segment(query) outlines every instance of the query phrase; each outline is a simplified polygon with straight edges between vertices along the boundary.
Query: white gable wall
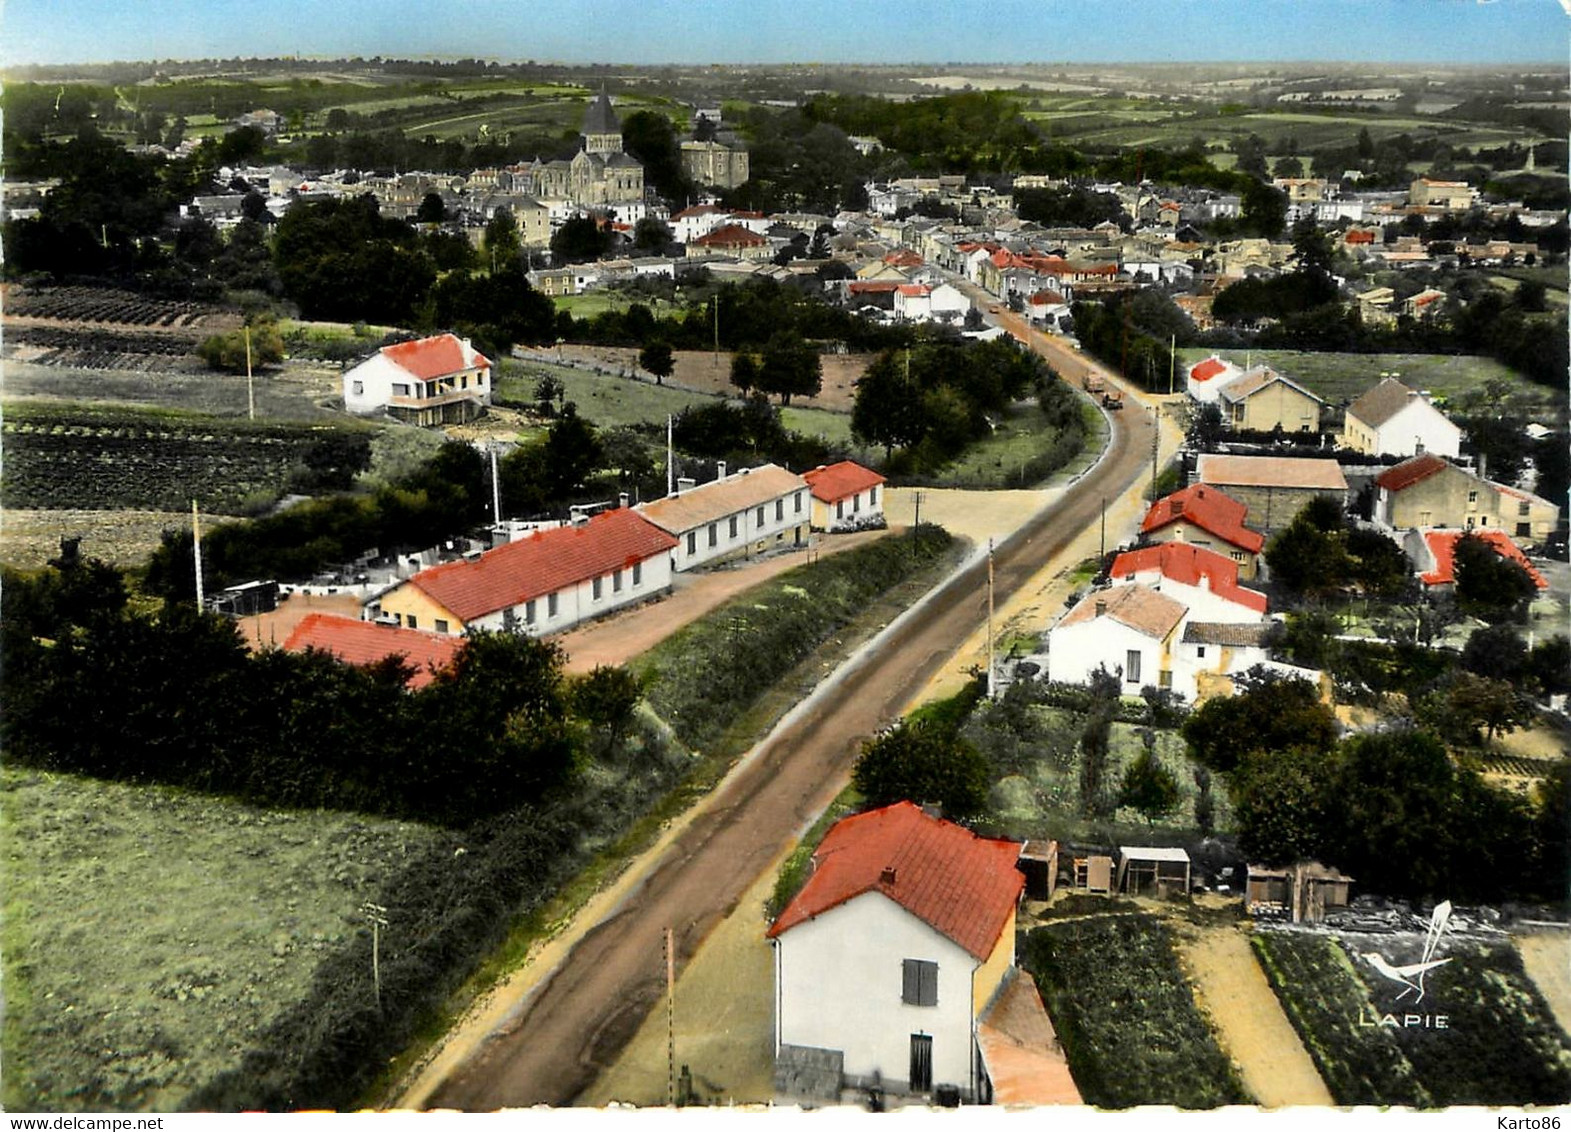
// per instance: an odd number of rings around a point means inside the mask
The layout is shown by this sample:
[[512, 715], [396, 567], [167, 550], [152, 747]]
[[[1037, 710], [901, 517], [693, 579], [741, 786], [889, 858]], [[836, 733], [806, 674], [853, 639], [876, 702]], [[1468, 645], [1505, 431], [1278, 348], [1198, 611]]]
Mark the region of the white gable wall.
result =
[[419, 396], [421, 392], [414, 377], [379, 352], [345, 373], [343, 377], [343, 389], [346, 409], [353, 413], [366, 413], [377, 412], [385, 408], [394, 394], [394, 384], [400, 385], [397, 396]]
[[1378, 454], [1412, 456], [1421, 451], [1454, 459], [1459, 455], [1460, 429], [1430, 404], [1419, 397], [1412, 397], [1407, 404], [1376, 430], [1376, 450]]
[[[876, 1072], [891, 1088], [903, 1088], [909, 1079], [911, 1035], [932, 1035], [932, 1084], [953, 1084], [971, 1096], [973, 1064], [972, 976], [982, 962], [880, 892], [868, 892], [790, 929], [775, 939], [776, 987], [776, 1048], [783, 1044], [843, 1051], [843, 1072], [848, 1079], [871, 1079]], [[902, 1002], [902, 962], [905, 958], [937, 962], [937, 1005], [920, 1007]]]
[[1156, 570], [1145, 570], [1136, 573], [1131, 580], [1129, 574], [1120, 574], [1111, 579], [1113, 585], [1142, 584], [1184, 605], [1188, 610], [1188, 620], [1202, 622], [1243, 623], [1257, 623], [1265, 619], [1265, 615], [1248, 606], [1230, 600], [1210, 590], [1203, 575], [1200, 586], [1194, 586], [1166, 577]]
[[[1070, 626], [1059, 626], [1049, 631], [1048, 652], [1048, 679], [1053, 682], [1084, 684], [1100, 665], [1111, 674], [1123, 669], [1123, 694], [1136, 694], [1143, 685], [1157, 685], [1162, 656], [1161, 642], [1104, 615]], [[1140, 652], [1140, 671], [1138, 680], [1131, 680], [1127, 661], [1130, 650]]]

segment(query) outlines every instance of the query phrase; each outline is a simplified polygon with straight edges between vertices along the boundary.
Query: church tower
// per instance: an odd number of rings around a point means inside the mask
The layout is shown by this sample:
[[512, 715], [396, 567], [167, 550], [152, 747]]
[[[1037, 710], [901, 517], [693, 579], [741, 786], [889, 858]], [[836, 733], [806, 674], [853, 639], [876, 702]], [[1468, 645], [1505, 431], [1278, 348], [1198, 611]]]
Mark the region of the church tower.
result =
[[590, 154], [610, 154], [623, 152], [623, 143], [620, 123], [603, 88], [598, 97], [586, 113], [581, 132], [584, 142], [584, 151]]

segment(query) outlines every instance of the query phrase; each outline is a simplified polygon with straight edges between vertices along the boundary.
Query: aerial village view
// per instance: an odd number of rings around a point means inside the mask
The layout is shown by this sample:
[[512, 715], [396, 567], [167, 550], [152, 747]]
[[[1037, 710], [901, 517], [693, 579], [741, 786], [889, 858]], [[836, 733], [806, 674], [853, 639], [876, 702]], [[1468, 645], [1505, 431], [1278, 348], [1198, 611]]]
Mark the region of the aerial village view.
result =
[[3, 475], [0, 480], [1, 1103], [10, 1114], [552, 1109], [1283, 1108], [1497, 1106], [1514, 1120], [1571, 1102], [1568, 309], [1568, 14], [1555, 0], [1146, 0], [448, 3], [9, 0], [3, 44]]

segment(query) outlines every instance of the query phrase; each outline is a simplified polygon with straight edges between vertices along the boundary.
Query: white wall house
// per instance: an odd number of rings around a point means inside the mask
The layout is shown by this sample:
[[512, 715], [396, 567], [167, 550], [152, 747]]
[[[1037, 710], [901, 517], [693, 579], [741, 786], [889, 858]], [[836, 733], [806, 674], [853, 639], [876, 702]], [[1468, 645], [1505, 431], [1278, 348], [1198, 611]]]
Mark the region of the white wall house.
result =
[[460, 422], [476, 417], [492, 399], [492, 362], [473, 348], [470, 343], [451, 334], [446, 334], [384, 347], [343, 375], [343, 395], [347, 411], [361, 414], [386, 413], [418, 425]]
[[818, 1061], [835, 1067], [823, 1095], [838, 1096], [838, 1087], [879, 1087], [895, 1093], [927, 1094], [949, 1085], [964, 1099], [988, 1099], [990, 1092], [977, 1041], [977, 1025], [1013, 966], [1016, 907], [1025, 881], [1015, 866], [1020, 844], [984, 838], [904, 802], [841, 820], [819, 845], [812, 876], [768, 931], [775, 953], [775, 1038], [777, 1083], [790, 1076], [793, 1067]]
[[1266, 636], [1272, 626], [1267, 621], [1248, 624], [1193, 620], [1185, 622], [1174, 657], [1172, 690], [1193, 704], [1215, 689], [1207, 687], [1207, 681], [1238, 675], [1256, 666], [1269, 663], [1269, 651], [1265, 644]]
[[1384, 378], [1347, 408], [1342, 446], [1367, 454], [1412, 456], [1423, 452], [1455, 459], [1459, 455], [1461, 430], [1429, 402], [1421, 392], [1410, 388], [1393, 378]]
[[499, 630], [512, 626], [535, 637], [550, 634], [664, 593], [671, 587], [671, 557], [676, 541], [631, 509], [619, 508], [554, 529], [540, 531], [470, 559], [444, 564], [419, 572], [366, 604], [366, 618], [419, 630], [458, 635], [470, 630]]
[[813, 529], [834, 532], [882, 526], [884, 522], [884, 476], [848, 460], [806, 471], [802, 477], [810, 487], [812, 494], [811, 525]]
[[1048, 632], [1048, 679], [1053, 682], [1084, 684], [1099, 667], [1120, 677], [1121, 694], [1135, 695], [1146, 685], [1171, 688], [1178, 633], [1187, 611], [1184, 605], [1143, 585], [1133, 584], [1090, 593]]
[[721, 463], [717, 479], [701, 485], [680, 480], [677, 494], [640, 504], [636, 510], [650, 522], [670, 534], [677, 544], [671, 551], [672, 568], [678, 572], [743, 555], [760, 553], [773, 548], [806, 543], [811, 520], [810, 493], [806, 480], [773, 463], [728, 474]]
[[1222, 387], [1243, 374], [1244, 370], [1233, 363], [1213, 355], [1189, 368], [1186, 380], [1186, 392], [1191, 399], [1202, 404], [1214, 404], [1218, 402]]

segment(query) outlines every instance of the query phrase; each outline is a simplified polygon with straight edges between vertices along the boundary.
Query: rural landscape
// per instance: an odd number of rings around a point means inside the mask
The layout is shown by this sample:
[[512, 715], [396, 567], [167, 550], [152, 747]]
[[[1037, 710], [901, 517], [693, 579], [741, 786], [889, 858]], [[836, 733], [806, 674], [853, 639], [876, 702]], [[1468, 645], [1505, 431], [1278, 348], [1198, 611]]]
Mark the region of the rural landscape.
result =
[[1512, 62], [676, 63], [397, 56], [368, 42], [362, 53], [61, 62], [5, 56], [0, 424], [0, 899], [5, 1109], [20, 1113], [672, 1107], [1235, 1106], [1550, 1107], [1571, 1102], [1571, 421], [1568, 417], [1571, 75], [1555, 50]]

